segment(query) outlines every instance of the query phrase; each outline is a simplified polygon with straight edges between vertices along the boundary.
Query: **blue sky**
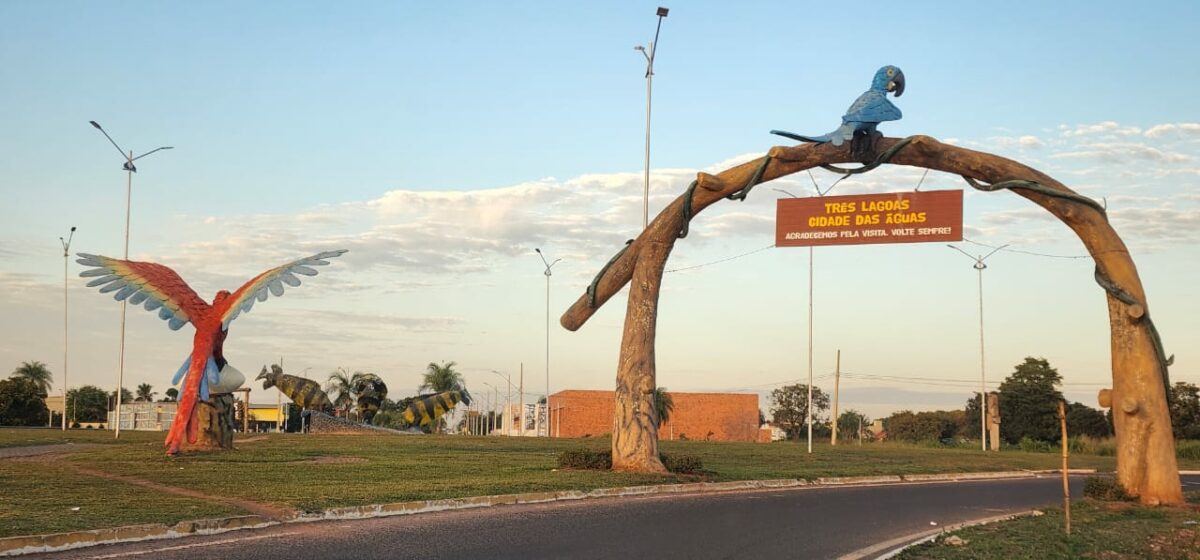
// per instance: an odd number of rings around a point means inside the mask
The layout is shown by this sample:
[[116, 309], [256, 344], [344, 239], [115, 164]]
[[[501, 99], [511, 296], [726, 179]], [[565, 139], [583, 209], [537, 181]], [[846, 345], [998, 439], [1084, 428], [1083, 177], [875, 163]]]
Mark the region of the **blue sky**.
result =
[[[425, 362], [456, 359], [469, 371], [542, 369], [544, 284], [532, 246], [566, 258], [555, 277], [551, 311], [555, 319], [638, 223], [645, 87], [642, 58], [631, 48], [653, 38], [655, 3], [303, 3], [8, 2], [0, 4], [0, 102], [7, 131], [0, 140], [0, 194], [9, 213], [0, 229], [4, 310], [35, 322], [1, 326], [3, 364], [38, 358], [59, 371], [61, 263], [57, 236], [78, 224], [77, 250], [120, 255], [124, 178], [116, 152], [86, 121], [97, 120], [127, 149], [176, 148], [144, 159], [134, 180], [132, 257], [173, 265], [204, 297], [282, 261], [338, 245], [353, 251], [332, 270], [236, 324], [229, 350], [246, 372], [281, 354], [318, 372], [337, 366], [376, 370], [405, 395]], [[826, 133], [883, 63], [903, 67], [908, 79], [903, 120], [883, 127], [888, 135], [927, 134], [1028, 162], [1090, 196], [1108, 198], [1117, 228], [1133, 249], [1168, 349], [1179, 355], [1174, 376], [1197, 381], [1196, 354], [1184, 345], [1200, 335], [1192, 286], [1199, 267], [1198, 143], [1194, 28], [1200, 7], [1190, 2], [1112, 3], [722, 3], [673, 4], [662, 30], [654, 93], [654, 210], [681, 192], [697, 169], [714, 171], [765, 151], [776, 141], [768, 129]], [[976, 374], [974, 272], [964, 257], [940, 246], [820, 248], [816, 278], [818, 371], [828, 371], [839, 346], [848, 371], [956, 379]], [[806, 251], [779, 249], [667, 277], [660, 345], [660, 382], [674, 390], [766, 389], [805, 374]], [[1028, 354], [1050, 357], [1088, 405], [1109, 373], [1103, 297], [1090, 280], [1090, 261], [1000, 253], [989, 271], [989, 369], [997, 380]], [[746, 204], [723, 203], [697, 219], [695, 236], [680, 244], [668, 269], [719, 260], [770, 245], [774, 188], [808, 189], [807, 175], [760, 188]], [[1078, 256], [1082, 248], [1063, 227], [1012, 194], [966, 194], [968, 237], [1037, 252]], [[553, 332], [555, 388], [611, 387], [624, 299], [618, 297], [579, 333]], [[73, 373], [85, 382], [113, 384], [117, 306], [74, 283]], [[133, 316], [127, 380], [164, 386], [191, 337], [167, 331], [151, 316]], [[948, 406], [966, 399], [948, 385], [863, 383], [861, 409]], [[838, 185], [839, 195], [912, 188], [921, 172], [895, 168]], [[930, 174], [925, 188], [963, 188], [955, 178]]]

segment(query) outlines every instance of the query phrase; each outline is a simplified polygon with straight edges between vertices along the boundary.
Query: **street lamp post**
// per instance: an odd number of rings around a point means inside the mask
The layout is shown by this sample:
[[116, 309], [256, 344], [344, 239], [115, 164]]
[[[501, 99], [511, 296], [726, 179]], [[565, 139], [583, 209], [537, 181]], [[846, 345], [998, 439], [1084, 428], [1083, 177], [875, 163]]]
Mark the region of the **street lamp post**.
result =
[[[549, 262], [539, 248], [535, 248], [535, 250], [544, 263], [545, 267], [544, 274], [546, 278], [546, 323], [545, 360], [546, 394], [547, 418], [547, 423], [549, 423], [549, 409], [550, 383], [550, 281], [552, 274], [552, 267], [563, 259], [559, 258]], [[550, 432], [547, 424], [547, 435], [549, 438]]]
[[[807, 429], [807, 452], [812, 453], [813, 418], [812, 413], [813, 385], [813, 285], [814, 254], [810, 244], [809, 249], [808, 269], [809, 275], [808, 320], [808, 383], [806, 419]], [[775, 191], [786, 194], [793, 198], [800, 198], [785, 189], [773, 188]], [[833, 422], [836, 431], [836, 417]], [[822, 196], [818, 188], [818, 196]]]
[[64, 355], [63, 368], [63, 401], [62, 430], [65, 431], [67, 427], [66, 413], [67, 407], [68, 373], [68, 267], [69, 249], [76, 227], [71, 226], [69, 236], [65, 240], [60, 236], [60, 242], [63, 248], [64, 268], [64, 347], [63, 351]]
[[[132, 174], [137, 171], [135, 161], [161, 150], [173, 149], [173, 146], [163, 146], [134, 157], [132, 149], [127, 154], [96, 121], [88, 121], [92, 126], [103, 133], [125, 160], [122, 168], [127, 171], [127, 193], [123, 259], [128, 260], [131, 202]], [[123, 386], [123, 375], [125, 340], [125, 330], [127, 301], [122, 300], [121, 307], [120, 348], [117, 393], [115, 408], [114, 437], [119, 439], [121, 418], [121, 390]]]
[[668, 14], [668, 8], [658, 6], [656, 14], [658, 19], [654, 41], [650, 43], [648, 47], [639, 45], [633, 48], [642, 53], [647, 63], [645, 76], [646, 80], [646, 109], [644, 187], [643, 200], [643, 213], [642, 228], [646, 228], [648, 224], [648, 204], [650, 161], [651, 107], [653, 68], [662, 21]]
[[980, 403], [981, 425], [981, 449], [987, 452], [987, 400], [985, 366], [984, 327], [983, 314], [983, 294], [982, 273], [987, 267], [984, 261], [989, 257], [1008, 246], [1004, 245], [996, 248], [986, 255], [978, 256], [973, 256], [955, 245], [948, 245], [949, 247], [958, 251], [975, 261], [973, 266], [978, 272], [979, 325], [980, 351], [980, 370], [981, 380]]

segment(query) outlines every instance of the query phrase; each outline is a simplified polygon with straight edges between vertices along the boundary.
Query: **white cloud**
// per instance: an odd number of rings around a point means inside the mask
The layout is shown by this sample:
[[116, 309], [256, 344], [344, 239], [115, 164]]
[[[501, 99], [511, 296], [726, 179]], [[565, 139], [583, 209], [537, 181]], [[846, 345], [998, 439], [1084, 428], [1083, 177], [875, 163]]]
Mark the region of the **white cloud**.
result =
[[1063, 135], [1068, 137], [1091, 136], [1126, 136], [1137, 135], [1141, 133], [1141, 129], [1135, 126], [1124, 126], [1114, 121], [1104, 121], [1093, 124], [1084, 124], [1078, 125], [1073, 128], [1064, 125], [1059, 128], [1063, 131]]
[[1172, 135], [1187, 136], [1200, 136], [1200, 123], [1166, 123], [1152, 126], [1144, 132], [1145, 136], [1151, 138], [1158, 138]]
[[1090, 159], [1105, 163], [1127, 163], [1140, 160], [1161, 163], [1180, 163], [1194, 160], [1191, 155], [1173, 151], [1167, 151], [1139, 143], [1122, 142], [1118, 143], [1084, 143], [1077, 146], [1074, 150], [1056, 153], [1052, 157], [1062, 159]]

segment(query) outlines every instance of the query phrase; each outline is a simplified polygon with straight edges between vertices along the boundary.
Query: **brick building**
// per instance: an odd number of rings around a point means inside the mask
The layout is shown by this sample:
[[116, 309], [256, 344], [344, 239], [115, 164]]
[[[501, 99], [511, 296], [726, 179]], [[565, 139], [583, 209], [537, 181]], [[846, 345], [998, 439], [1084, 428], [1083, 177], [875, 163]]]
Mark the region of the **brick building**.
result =
[[[669, 391], [675, 405], [669, 420], [659, 429], [659, 438], [666, 440], [678, 439], [755, 442], [759, 433], [758, 394], [716, 393], [690, 393]], [[588, 390], [565, 390], [549, 396], [551, 434], [557, 437], [577, 437], [598, 436], [612, 433], [615, 404], [614, 391]]]

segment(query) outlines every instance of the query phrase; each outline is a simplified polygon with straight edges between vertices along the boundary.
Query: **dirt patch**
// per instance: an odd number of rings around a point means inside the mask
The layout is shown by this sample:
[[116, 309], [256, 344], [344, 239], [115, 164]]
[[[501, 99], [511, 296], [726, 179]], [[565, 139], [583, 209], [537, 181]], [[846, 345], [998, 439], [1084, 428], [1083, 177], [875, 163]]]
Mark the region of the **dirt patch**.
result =
[[359, 457], [344, 457], [325, 456], [297, 461], [293, 463], [315, 464], [320, 465], [353, 464], [366, 463], [369, 461], [365, 458]]
[[80, 444], [68, 443], [62, 444], [54, 444], [14, 447], [0, 448], [0, 459], [8, 459], [13, 458], [66, 453], [84, 450], [100, 446], [100, 444], [82, 443]]
[[297, 515], [296, 511], [288, 507], [236, 498], [213, 495], [209, 493], [172, 486], [142, 479], [103, 472], [71, 463], [65, 462], [64, 464], [79, 473], [84, 475], [136, 485], [153, 491], [188, 497], [205, 501], [233, 506], [275, 520], [283, 520], [293, 518]]

